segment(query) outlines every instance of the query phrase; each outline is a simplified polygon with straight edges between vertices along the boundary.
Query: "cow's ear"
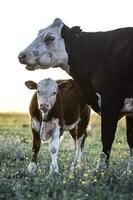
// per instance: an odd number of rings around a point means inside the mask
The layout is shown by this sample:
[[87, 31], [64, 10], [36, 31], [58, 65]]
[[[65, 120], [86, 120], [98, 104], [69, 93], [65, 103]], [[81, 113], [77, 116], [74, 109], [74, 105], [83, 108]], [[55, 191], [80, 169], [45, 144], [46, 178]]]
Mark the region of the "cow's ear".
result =
[[70, 28], [65, 25], [64, 25], [62, 29], [61, 34], [64, 39], [68, 41], [72, 41], [74, 39], [78, 38], [80, 35], [82, 31], [82, 28], [81, 30], [79, 26], [75, 26], [71, 28]]
[[56, 24], [63, 23], [61, 19], [60, 18], [56, 18], [53, 22], [53, 24]]
[[32, 90], [33, 89], [37, 89], [37, 83], [36, 83], [33, 81], [26, 81], [25, 84], [28, 88]]
[[75, 26], [71, 28], [70, 33], [72, 39], [75, 39], [79, 37], [82, 31], [79, 26]]
[[59, 82], [58, 87], [60, 89], [70, 89], [72, 87], [72, 83], [68, 81], [64, 81], [60, 83]]

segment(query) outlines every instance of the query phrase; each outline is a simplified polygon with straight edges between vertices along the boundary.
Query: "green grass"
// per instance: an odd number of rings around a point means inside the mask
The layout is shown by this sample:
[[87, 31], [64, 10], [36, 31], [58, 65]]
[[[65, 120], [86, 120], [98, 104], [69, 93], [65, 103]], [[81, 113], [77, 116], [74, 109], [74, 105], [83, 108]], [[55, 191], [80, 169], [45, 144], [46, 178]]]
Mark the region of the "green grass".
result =
[[58, 157], [60, 173], [55, 176], [48, 176], [49, 174], [50, 155], [48, 149], [48, 144], [43, 143], [38, 158], [38, 171], [32, 176], [27, 173], [27, 167], [31, 157], [31, 153], [32, 137], [29, 126], [30, 122], [28, 114], [6, 113], [4, 114], [0, 114], [0, 199], [3, 200], [7, 199], [10, 200], [62, 200], [133, 200], [133, 174], [131, 173], [121, 176], [126, 169], [129, 157], [129, 149], [126, 141], [125, 126], [124, 120], [120, 121], [117, 131], [116, 138], [112, 150], [110, 161], [110, 166], [108, 170], [94, 176], [92, 181], [88, 181], [88, 174], [96, 165], [99, 159], [101, 151], [100, 132], [100, 119], [94, 114], [91, 121], [92, 127], [91, 133], [86, 140], [81, 167], [76, 169], [74, 173], [70, 172], [69, 167], [73, 160], [75, 152], [73, 142], [68, 133], [65, 133], [64, 139], [61, 143]]

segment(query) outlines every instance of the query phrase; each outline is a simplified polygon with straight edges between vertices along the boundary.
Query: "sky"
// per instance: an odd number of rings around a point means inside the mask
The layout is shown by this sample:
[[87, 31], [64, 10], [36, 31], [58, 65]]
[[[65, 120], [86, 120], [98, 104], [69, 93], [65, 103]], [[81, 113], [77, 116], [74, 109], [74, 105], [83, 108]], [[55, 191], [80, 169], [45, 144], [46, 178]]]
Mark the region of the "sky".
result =
[[66, 0], [67, 1], [61, 0], [52, 1], [41, 0], [4, 0], [0, 2], [0, 61], [0, 112], [28, 112], [28, 107], [32, 96], [34, 91], [29, 90], [25, 87], [24, 82], [28, 80], [40, 81], [40, 80], [45, 78], [50, 77], [55, 80], [59, 79], [70, 78], [63, 70], [59, 69], [38, 70], [31, 72], [27, 71], [24, 66], [19, 63], [17, 58], [20, 51], [22, 51], [36, 36], [39, 30], [47, 26], [52, 23], [54, 19], [58, 17], [62, 19], [65, 24], [71, 27], [77, 25], [81, 26], [84, 31], [103, 31], [110, 30], [122, 27], [131, 26], [133, 27], [133, 0]]

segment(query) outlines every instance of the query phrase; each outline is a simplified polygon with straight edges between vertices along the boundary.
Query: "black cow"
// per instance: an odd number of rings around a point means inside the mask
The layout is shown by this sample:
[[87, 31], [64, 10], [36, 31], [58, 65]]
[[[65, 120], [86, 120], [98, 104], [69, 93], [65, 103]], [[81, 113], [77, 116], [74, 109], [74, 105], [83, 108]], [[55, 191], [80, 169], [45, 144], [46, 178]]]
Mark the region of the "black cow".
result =
[[123, 28], [111, 31], [103, 32], [84, 32], [77, 26], [70, 28], [63, 23], [60, 19], [56, 19], [50, 26], [40, 31], [37, 37], [24, 51], [19, 54], [19, 59], [22, 64], [26, 64], [27, 70], [44, 69], [51, 67], [56, 67], [58, 66], [67, 71], [79, 84], [87, 102], [94, 110], [101, 115], [101, 138], [103, 147], [102, 152], [102, 158], [101, 163], [106, 167], [108, 163], [112, 145], [114, 139], [118, 121], [121, 117], [126, 116], [127, 130], [127, 139], [130, 149], [132, 158], [130, 164], [133, 163], [133, 28]]

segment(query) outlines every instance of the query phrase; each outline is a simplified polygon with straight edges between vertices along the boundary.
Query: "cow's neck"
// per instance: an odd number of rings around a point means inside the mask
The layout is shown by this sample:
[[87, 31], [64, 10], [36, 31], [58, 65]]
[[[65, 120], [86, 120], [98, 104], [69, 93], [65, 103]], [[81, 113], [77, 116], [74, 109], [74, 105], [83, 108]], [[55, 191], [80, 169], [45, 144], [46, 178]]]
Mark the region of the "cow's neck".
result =
[[[91, 74], [91, 70], [90, 69], [90, 74], [87, 73], [87, 71], [82, 73], [82, 71], [83, 71], [85, 70], [81, 68], [83, 67], [79, 67], [81, 66], [77, 64], [77, 65], [72, 62], [72, 63], [70, 62], [71, 69], [70, 70], [70, 74], [79, 84], [83, 92], [83, 94], [88, 104], [92, 107], [94, 111], [98, 113], [100, 112], [98, 104], [98, 98], [96, 94], [96, 92], [92, 84]], [[83, 77], [82, 75], [83, 73]]]
[[[69, 33], [63, 34], [64, 39], [67, 53], [68, 53], [68, 63], [70, 67], [70, 71], [69, 73], [79, 84], [82, 89], [83, 93], [84, 96], [88, 104], [97, 112], [99, 112], [98, 99], [97, 94], [96, 96], [97, 91], [95, 91], [95, 90], [92, 83], [93, 71], [92, 73], [93, 61], [93, 50], [92, 52], [93, 46], [93, 42], [95, 38], [95, 33], [92, 33], [88, 34], [87, 32], [87, 42], [86, 39], [86, 33], [81, 33], [81, 35], [70, 41], [69, 34], [70, 29], [67, 27], [65, 27], [63, 28], [67, 30], [63, 30]], [[90, 58], [89, 62], [88, 60], [88, 54]], [[89, 48], [88, 46], [89, 43]]]

